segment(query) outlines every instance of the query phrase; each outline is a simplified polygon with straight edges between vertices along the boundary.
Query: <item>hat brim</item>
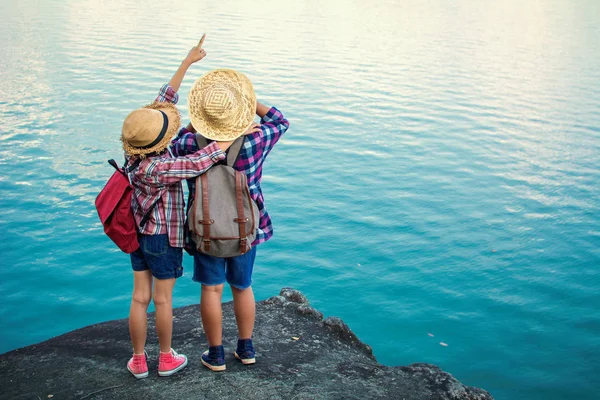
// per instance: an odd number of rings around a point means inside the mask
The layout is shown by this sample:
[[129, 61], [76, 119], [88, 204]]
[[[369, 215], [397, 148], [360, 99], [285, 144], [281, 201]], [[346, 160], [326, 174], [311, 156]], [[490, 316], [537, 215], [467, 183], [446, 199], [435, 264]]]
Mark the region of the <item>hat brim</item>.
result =
[[[256, 109], [256, 96], [251, 81], [243, 74], [231, 69], [218, 69], [209, 72], [197, 79], [190, 91], [188, 98], [189, 116], [192, 124], [196, 131], [208, 139], [219, 141], [230, 141], [242, 136], [254, 121]], [[216, 83], [223, 83], [233, 85], [236, 89], [238, 108], [235, 113], [236, 117], [218, 125], [210, 119], [205, 117], [201, 99], [203, 93], [206, 88]]]
[[173, 103], [167, 102], [155, 102], [145, 106], [142, 108], [154, 109], [162, 111], [167, 115], [168, 121], [168, 127], [163, 139], [157, 144], [150, 148], [143, 148], [135, 147], [131, 145], [121, 137], [121, 139], [125, 153], [132, 156], [138, 155], [143, 156], [149, 154], [162, 152], [166, 148], [167, 148], [171, 140], [181, 126], [181, 117], [179, 111]]

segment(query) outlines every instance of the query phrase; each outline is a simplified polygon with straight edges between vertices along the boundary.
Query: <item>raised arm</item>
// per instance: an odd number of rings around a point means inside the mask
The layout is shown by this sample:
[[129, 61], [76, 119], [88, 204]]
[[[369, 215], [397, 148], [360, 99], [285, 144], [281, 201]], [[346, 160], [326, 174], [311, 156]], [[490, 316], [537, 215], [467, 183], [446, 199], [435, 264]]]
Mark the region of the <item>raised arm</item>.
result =
[[206, 34], [204, 34], [200, 40], [197, 46], [192, 47], [169, 82], [161, 88], [155, 101], [160, 102], [170, 102], [176, 104], [178, 101], [178, 91], [187, 71], [192, 64], [201, 60], [206, 56], [206, 52], [202, 47]]
[[169, 85], [176, 93], [180, 87], [184, 77], [187, 71], [192, 64], [203, 59], [206, 55], [205, 51], [202, 47], [206, 34], [204, 34], [200, 40], [197, 46], [192, 47], [185, 58], [180, 65], [178, 69], [171, 79]]
[[256, 114], [261, 117], [261, 126], [260, 124], [261, 132], [261, 145], [263, 152], [263, 158], [266, 157], [282, 135], [286, 132], [289, 127], [289, 122], [277, 108], [273, 107], [269, 107], [257, 101], [257, 105]]
[[256, 113], [259, 117], [264, 118], [269, 111], [270, 109], [271, 108], [257, 101], [256, 109]]

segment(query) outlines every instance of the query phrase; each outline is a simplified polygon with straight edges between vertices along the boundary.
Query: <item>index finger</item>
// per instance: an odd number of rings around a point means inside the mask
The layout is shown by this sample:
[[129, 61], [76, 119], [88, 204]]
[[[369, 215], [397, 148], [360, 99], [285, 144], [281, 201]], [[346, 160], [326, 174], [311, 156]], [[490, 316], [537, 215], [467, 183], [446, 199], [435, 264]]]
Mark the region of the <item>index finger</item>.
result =
[[202, 47], [206, 34], [207, 33], [204, 33], [199, 42], [197, 47], [200, 48]]

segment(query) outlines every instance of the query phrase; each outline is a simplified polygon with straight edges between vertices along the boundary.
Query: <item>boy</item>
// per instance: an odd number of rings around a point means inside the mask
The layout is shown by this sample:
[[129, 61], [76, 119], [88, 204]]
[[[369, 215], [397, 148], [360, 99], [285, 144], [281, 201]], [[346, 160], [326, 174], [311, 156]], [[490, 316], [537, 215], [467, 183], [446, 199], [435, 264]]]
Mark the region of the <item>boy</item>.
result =
[[[255, 301], [251, 285], [251, 278], [256, 252], [256, 246], [270, 239], [273, 233], [271, 220], [267, 212], [261, 188], [262, 166], [268, 154], [284, 132], [288, 129], [289, 123], [275, 106], [270, 108], [257, 101], [250, 81], [242, 74], [232, 70], [221, 69], [208, 73], [196, 81], [189, 95], [190, 123], [187, 128], [181, 130], [173, 148], [174, 154], [179, 156], [193, 153], [200, 150], [193, 134], [197, 131], [208, 139], [239, 137], [249, 125], [252, 131], [254, 113], [261, 118], [260, 130], [246, 135], [234, 169], [245, 173], [250, 193], [260, 212], [260, 219], [256, 238], [250, 251], [237, 257], [219, 258], [198, 252], [188, 232], [186, 247], [194, 257], [194, 281], [201, 283], [201, 316], [209, 347], [202, 355], [202, 363], [213, 371], [222, 371], [226, 369], [222, 339], [222, 313], [221, 302], [224, 283], [228, 282], [232, 290], [238, 333], [237, 348], [233, 355], [244, 364], [255, 364], [255, 355], [252, 339], [255, 317]], [[195, 196], [195, 179], [188, 179], [189, 194], [188, 209]]]

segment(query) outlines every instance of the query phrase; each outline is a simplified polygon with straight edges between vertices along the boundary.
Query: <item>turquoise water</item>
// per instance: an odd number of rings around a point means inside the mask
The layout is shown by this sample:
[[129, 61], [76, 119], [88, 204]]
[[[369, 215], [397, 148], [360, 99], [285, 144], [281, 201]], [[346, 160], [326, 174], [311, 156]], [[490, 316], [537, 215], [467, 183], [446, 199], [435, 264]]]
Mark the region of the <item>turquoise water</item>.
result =
[[[292, 122], [290, 130], [268, 158], [263, 187], [276, 232], [273, 240], [259, 247], [254, 279], [257, 297], [263, 299], [290, 285], [303, 291], [320, 311], [343, 318], [384, 364], [435, 363], [469, 385], [486, 388], [498, 399], [595, 399], [600, 368], [600, 226], [600, 4], [595, 0], [502, 1], [458, 0], [359, 2], [264, 2], [260, 8], [247, 2], [198, 2], [126, 1], [107, 5], [98, 0], [81, 1], [4, 1], [0, 47], [0, 222], [0, 353], [34, 343], [89, 324], [127, 316], [132, 280], [128, 259], [103, 235], [92, 201], [112, 171], [105, 160], [121, 156], [118, 138], [122, 121], [129, 111], [150, 101], [204, 30], [208, 58], [191, 69], [181, 89], [181, 111], [187, 117], [187, 93], [195, 77], [212, 68], [232, 66], [249, 74], [261, 101], [278, 106]], [[175, 301], [178, 306], [199, 302], [199, 287], [191, 281], [191, 262], [185, 259], [186, 275], [177, 283]]]

